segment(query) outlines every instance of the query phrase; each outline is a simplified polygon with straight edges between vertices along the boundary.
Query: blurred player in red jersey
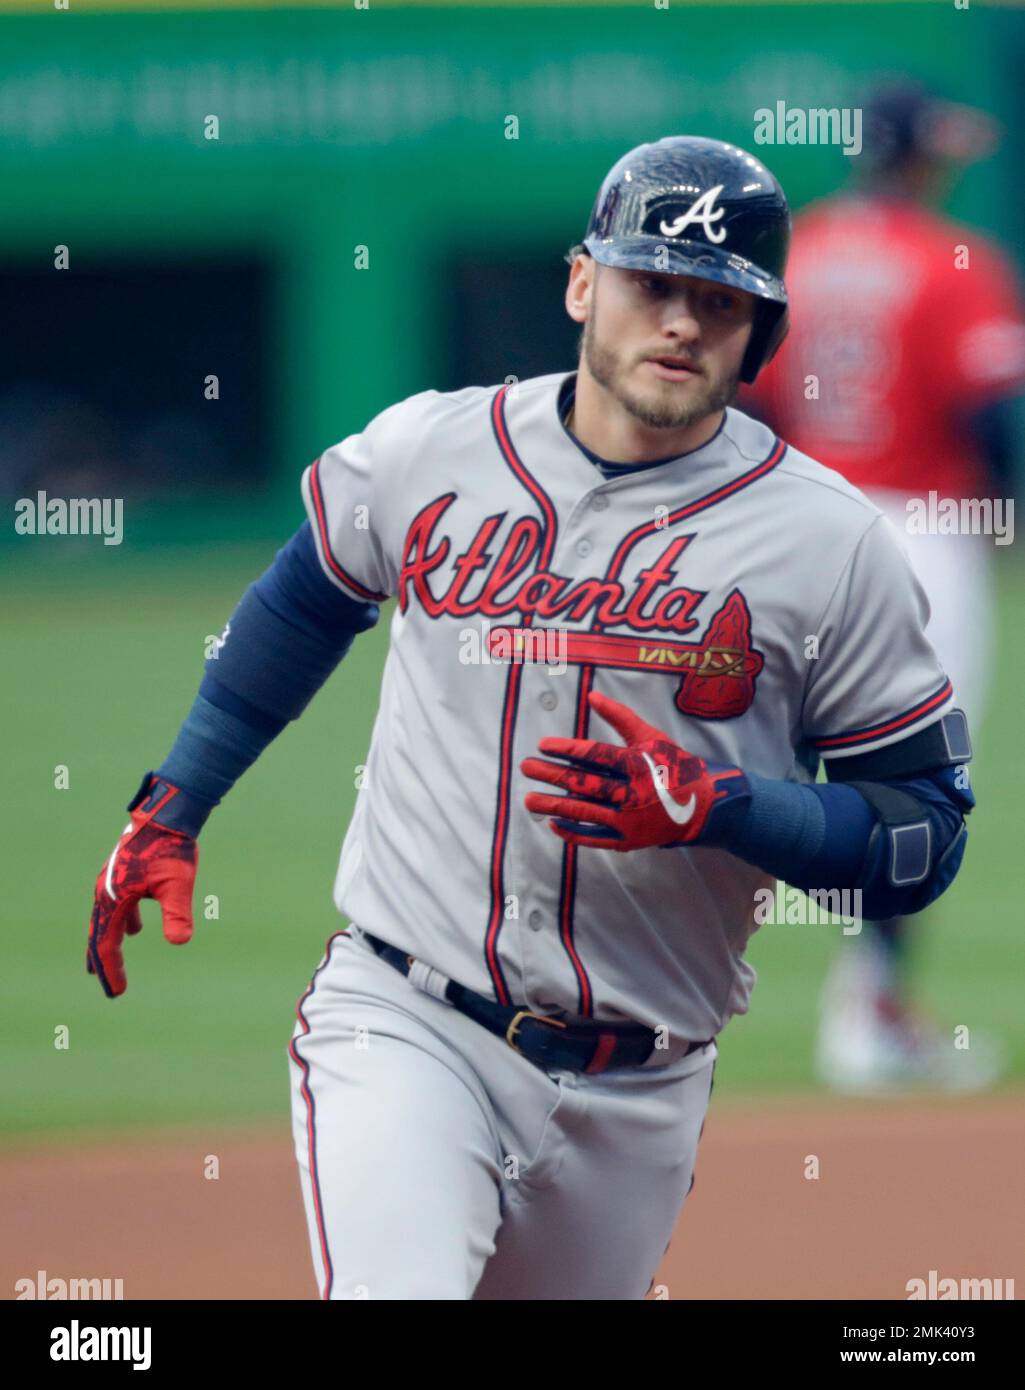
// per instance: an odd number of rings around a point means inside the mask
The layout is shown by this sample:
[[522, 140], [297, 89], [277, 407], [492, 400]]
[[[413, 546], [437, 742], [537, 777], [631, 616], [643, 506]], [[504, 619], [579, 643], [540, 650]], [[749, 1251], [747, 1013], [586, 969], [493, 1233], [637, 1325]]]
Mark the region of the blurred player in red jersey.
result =
[[[959, 167], [990, 154], [997, 141], [997, 126], [983, 112], [934, 99], [915, 83], [879, 85], [864, 108], [864, 145], [855, 188], [811, 205], [796, 220], [788, 276], [792, 321], [790, 336], [747, 400], [784, 438], [839, 472], [870, 496], [892, 520], [932, 608], [927, 631], [974, 729], [982, 720], [991, 662], [993, 545], [1013, 540], [1013, 512], [1008, 516], [1015, 448], [1014, 403], [1025, 387], [1025, 314], [1014, 275], [1003, 253], [984, 236], [933, 211]], [[973, 1032], [967, 1052], [954, 1051], [952, 1034], [939, 1035], [913, 1014], [908, 975], [908, 918], [867, 924], [860, 940], [839, 952], [824, 991], [816, 1060], [821, 1077], [839, 1090], [870, 1091], [917, 1084], [972, 1088], [989, 1084], [1000, 1071], [999, 1049]], [[936, 533], [941, 499], [998, 499], [990, 534]], [[931, 533], [922, 532], [933, 494]]]

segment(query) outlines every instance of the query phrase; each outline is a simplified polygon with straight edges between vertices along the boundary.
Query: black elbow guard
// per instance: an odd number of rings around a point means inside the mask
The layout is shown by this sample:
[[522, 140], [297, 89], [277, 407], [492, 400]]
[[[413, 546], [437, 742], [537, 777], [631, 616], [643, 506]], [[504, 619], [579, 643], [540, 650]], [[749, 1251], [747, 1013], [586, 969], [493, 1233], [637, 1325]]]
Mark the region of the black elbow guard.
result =
[[955, 878], [963, 858], [968, 834], [962, 814], [970, 811], [975, 802], [969, 787], [960, 781], [972, 752], [962, 711], [954, 711], [935, 727], [934, 738], [944, 738], [946, 756], [929, 770], [900, 785], [860, 780], [847, 782], [873, 807], [878, 819], [869, 841], [860, 882], [865, 916], [879, 918], [918, 912], [941, 895]]

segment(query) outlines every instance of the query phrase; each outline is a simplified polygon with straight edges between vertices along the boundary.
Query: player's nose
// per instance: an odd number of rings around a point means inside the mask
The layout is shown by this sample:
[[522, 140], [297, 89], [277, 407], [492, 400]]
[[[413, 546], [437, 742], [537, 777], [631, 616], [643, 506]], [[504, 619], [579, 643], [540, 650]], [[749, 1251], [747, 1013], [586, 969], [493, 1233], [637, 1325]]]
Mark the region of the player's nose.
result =
[[662, 319], [662, 331], [670, 335], [674, 335], [686, 341], [695, 341], [700, 337], [701, 326], [695, 298], [685, 286], [671, 296], [664, 307]]

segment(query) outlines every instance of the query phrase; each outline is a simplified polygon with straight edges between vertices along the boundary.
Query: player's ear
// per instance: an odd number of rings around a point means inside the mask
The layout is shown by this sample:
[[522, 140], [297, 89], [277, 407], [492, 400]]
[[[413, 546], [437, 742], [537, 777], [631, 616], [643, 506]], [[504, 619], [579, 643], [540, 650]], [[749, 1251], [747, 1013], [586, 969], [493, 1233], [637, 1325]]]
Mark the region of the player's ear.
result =
[[582, 252], [573, 259], [565, 295], [565, 306], [568, 314], [575, 322], [584, 323], [589, 317], [596, 273], [598, 268], [596, 263], [588, 253]]

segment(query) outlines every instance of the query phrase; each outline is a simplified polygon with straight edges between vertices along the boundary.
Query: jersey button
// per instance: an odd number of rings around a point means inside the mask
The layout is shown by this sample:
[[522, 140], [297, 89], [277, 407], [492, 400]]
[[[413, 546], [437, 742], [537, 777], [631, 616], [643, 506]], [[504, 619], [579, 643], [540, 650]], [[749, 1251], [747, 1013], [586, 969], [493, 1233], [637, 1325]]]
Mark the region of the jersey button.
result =
[[598, 512], [604, 511], [609, 505], [608, 497], [604, 493], [599, 493], [594, 495], [591, 501], [591, 509]]
[[547, 711], [551, 711], [557, 708], [558, 702], [557, 696], [552, 691], [546, 691], [540, 697], [539, 701], [542, 707]]
[[591, 542], [585, 538], [578, 541], [575, 548], [578, 555], [585, 557], [591, 553], [593, 547]]
[[542, 911], [536, 908], [530, 911], [527, 919], [528, 925], [532, 931], [539, 931], [543, 925], [544, 918]]

